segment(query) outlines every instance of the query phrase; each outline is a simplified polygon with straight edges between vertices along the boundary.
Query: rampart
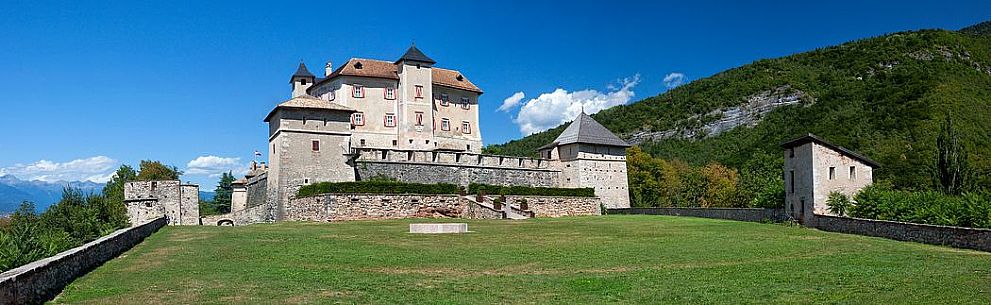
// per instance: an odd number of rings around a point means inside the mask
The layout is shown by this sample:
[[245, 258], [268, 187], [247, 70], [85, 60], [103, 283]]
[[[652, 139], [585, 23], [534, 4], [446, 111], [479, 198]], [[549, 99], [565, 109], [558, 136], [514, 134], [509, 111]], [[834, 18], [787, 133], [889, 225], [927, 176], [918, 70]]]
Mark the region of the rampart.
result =
[[561, 172], [555, 161], [522, 157], [492, 155], [462, 152], [406, 150], [375, 149], [363, 148], [356, 149], [357, 155], [355, 161], [357, 180], [366, 180], [373, 177], [387, 177], [406, 182], [421, 183], [448, 183], [462, 185], [477, 183], [500, 185], [518, 185], [552, 187], [559, 186]]

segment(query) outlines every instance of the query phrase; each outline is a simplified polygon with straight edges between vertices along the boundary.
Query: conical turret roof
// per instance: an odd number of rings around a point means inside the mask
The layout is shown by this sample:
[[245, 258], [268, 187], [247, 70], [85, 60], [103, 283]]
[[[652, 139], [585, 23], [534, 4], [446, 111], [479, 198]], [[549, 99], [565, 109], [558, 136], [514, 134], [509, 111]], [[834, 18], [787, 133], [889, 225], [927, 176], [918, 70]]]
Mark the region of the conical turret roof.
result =
[[303, 62], [300, 62], [300, 63], [296, 71], [292, 76], [293, 78], [298, 77], [306, 77], [313, 78], [316, 76], [309, 72], [307, 68]]

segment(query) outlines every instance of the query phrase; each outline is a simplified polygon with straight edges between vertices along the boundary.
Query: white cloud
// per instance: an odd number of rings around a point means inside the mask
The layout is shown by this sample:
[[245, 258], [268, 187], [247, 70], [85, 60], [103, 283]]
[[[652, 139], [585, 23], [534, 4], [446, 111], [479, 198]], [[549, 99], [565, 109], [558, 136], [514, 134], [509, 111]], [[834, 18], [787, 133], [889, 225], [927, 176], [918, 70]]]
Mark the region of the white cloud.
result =
[[497, 110], [500, 111], [507, 112], [518, 105], [522, 100], [525, 96], [524, 92], [520, 91], [515, 93], [511, 96], [505, 99], [502, 104]]
[[673, 72], [666, 75], [663, 80], [664, 85], [669, 89], [675, 88], [683, 84], [686, 76], [682, 73], [677, 72]]
[[515, 121], [524, 135], [528, 135], [555, 127], [572, 120], [584, 109], [585, 113], [592, 114], [607, 108], [628, 103], [636, 94], [631, 90], [640, 82], [638, 74], [618, 81], [618, 86], [612, 85], [608, 86], [609, 92], [604, 93], [591, 89], [572, 92], [559, 88], [549, 93], [540, 94], [537, 98], [528, 100], [522, 107]]
[[39, 180], [48, 182], [67, 181], [90, 181], [100, 183], [108, 182], [120, 162], [105, 156], [97, 156], [83, 159], [78, 159], [62, 163], [54, 162], [47, 160], [42, 160], [29, 164], [16, 164], [13, 166], [0, 168], [0, 176], [7, 175], [12, 175], [20, 179], [29, 180]]
[[247, 174], [248, 168], [246, 164], [240, 164], [240, 158], [234, 157], [219, 157], [210, 155], [208, 156], [200, 156], [188, 162], [185, 169], [184, 174], [196, 176], [207, 176], [213, 178], [220, 177], [222, 173], [232, 172], [236, 176]]

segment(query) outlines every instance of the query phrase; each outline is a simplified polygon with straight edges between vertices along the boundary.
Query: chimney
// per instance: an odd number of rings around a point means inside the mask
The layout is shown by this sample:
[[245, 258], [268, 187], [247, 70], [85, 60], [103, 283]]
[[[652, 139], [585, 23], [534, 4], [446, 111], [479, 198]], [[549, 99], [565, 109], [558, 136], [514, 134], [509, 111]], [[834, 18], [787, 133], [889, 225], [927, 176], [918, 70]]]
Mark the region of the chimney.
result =
[[332, 74], [333, 70], [332, 62], [331, 61], [327, 61], [325, 67], [325, 77], [329, 77]]
[[252, 160], [250, 164], [250, 170], [253, 171], [258, 169], [258, 165], [256, 161]]
[[265, 161], [261, 161], [263, 162], [260, 162], [260, 169], [263, 170], [267, 170], [266, 162]]

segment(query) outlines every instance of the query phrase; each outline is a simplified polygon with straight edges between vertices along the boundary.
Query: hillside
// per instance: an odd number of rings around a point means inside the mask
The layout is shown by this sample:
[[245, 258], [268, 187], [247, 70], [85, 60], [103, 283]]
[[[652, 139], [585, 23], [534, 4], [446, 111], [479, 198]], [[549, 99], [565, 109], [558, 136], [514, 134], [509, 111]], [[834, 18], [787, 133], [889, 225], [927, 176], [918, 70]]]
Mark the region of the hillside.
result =
[[[934, 158], [937, 124], [947, 113], [954, 119], [970, 153], [970, 159], [984, 185], [991, 183], [991, 117], [991, 36], [984, 35], [991, 24], [983, 23], [961, 31], [927, 30], [895, 33], [779, 58], [762, 60], [704, 78], [642, 101], [601, 111], [592, 117], [656, 157], [681, 160], [697, 165], [717, 161], [734, 168], [740, 168], [756, 155], [768, 154], [780, 159], [779, 142], [810, 132], [870, 156], [884, 165], [875, 174], [876, 180], [889, 180], [902, 189], [929, 188], [932, 183], [928, 169]], [[487, 152], [518, 155], [533, 155], [534, 149], [554, 139], [563, 130], [563, 126], [503, 144], [486, 147]]]

